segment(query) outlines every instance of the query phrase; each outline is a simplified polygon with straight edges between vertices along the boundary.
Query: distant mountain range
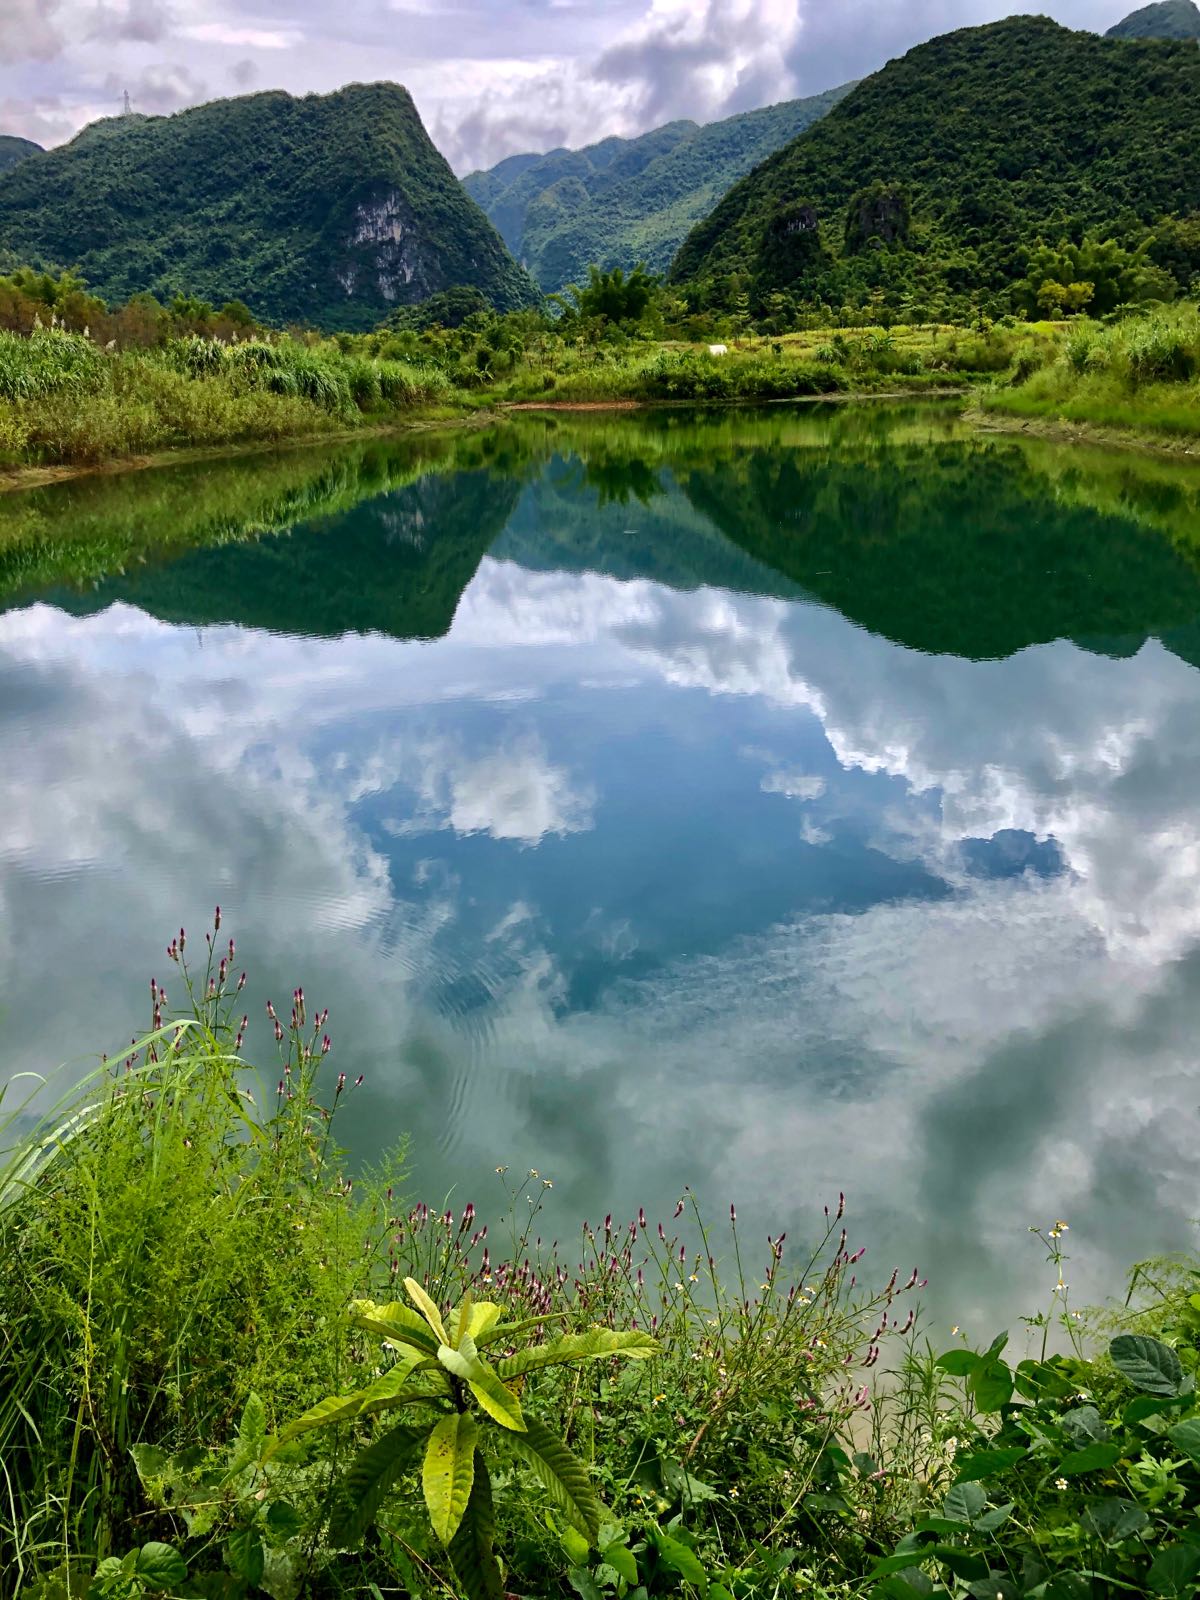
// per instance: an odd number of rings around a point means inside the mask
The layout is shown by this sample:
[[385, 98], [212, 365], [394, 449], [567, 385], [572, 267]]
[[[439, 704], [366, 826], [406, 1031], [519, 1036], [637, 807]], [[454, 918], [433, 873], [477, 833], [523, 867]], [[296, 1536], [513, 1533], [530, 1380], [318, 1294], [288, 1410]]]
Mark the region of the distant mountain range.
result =
[[778, 290], [835, 304], [874, 293], [933, 305], [976, 293], [1000, 292], [1024, 275], [1030, 251], [1038, 242], [1092, 229], [1134, 231], [1169, 215], [1195, 211], [1200, 190], [1200, 142], [1196, 135], [1196, 108], [1200, 103], [1200, 51], [1186, 43], [1161, 42], [1152, 48], [1065, 29], [1043, 17], [1020, 17], [947, 34], [918, 47], [865, 81], [818, 123], [736, 185], [686, 240], [671, 269], [675, 281], [716, 280], [735, 273], [747, 275], [760, 302]]
[[42, 147], [31, 141], [15, 136], [0, 134], [0, 174], [32, 154], [39, 153]]
[[817, 96], [786, 102], [705, 125], [679, 120], [632, 139], [611, 138], [580, 150], [559, 149], [544, 155], [516, 155], [487, 171], [471, 173], [463, 183], [543, 290], [553, 291], [586, 275], [588, 264], [629, 266], [642, 259], [655, 271], [665, 271], [690, 228], [700, 221], [738, 179], [828, 113], [854, 86], [850, 83]]
[[1132, 13], [1108, 31], [1107, 37], [1129, 39], [1200, 40], [1200, 10], [1193, 0], [1159, 0]]
[[537, 291], [429, 139], [406, 89], [380, 82], [299, 98], [277, 91], [220, 101], [165, 117], [122, 116], [93, 123], [66, 145], [19, 160], [0, 176], [0, 249], [32, 265], [78, 266], [94, 290], [113, 301], [147, 289], [164, 298], [183, 291], [220, 303], [240, 298], [262, 317], [281, 322], [303, 320], [328, 328], [371, 328], [391, 309], [458, 285], [472, 285], [503, 311], [534, 302]]

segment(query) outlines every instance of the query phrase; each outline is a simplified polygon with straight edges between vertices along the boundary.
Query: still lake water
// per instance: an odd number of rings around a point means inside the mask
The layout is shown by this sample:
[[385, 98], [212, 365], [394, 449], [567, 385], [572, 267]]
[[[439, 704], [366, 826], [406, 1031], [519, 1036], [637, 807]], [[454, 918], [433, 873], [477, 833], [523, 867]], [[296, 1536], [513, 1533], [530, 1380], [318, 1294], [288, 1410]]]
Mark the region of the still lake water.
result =
[[719, 1212], [733, 1199], [752, 1227], [798, 1230], [841, 1187], [876, 1265], [929, 1271], [937, 1313], [989, 1338], [995, 1319], [1038, 1308], [1050, 1279], [1027, 1225], [1069, 1219], [1074, 1293], [1100, 1294], [1137, 1255], [1188, 1245], [1200, 1203], [1200, 468], [972, 435], [939, 408], [860, 408], [527, 419], [495, 430], [160, 471], [0, 498], [0, 997], [4, 1074], [90, 1059], [147, 1022], [147, 987], [180, 920], [197, 934], [218, 900], [251, 973], [251, 1054], [270, 1059], [263, 1003], [299, 983], [330, 1012], [337, 1067], [366, 1076], [341, 1129], [358, 1157], [411, 1132], [414, 1189], [485, 1206], [502, 1162], [552, 1177], [558, 1232], [584, 1215], [668, 1210], [688, 1182]]

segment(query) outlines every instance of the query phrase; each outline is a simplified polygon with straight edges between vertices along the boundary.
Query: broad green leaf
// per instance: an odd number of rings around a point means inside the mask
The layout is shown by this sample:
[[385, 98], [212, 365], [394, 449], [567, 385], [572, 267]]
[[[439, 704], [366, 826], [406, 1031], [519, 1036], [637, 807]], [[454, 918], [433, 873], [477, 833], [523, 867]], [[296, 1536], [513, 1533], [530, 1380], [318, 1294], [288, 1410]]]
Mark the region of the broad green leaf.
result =
[[1014, 1374], [1017, 1389], [1027, 1398], [1035, 1399], [1045, 1397], [1066, 1398], [1075, 1392], [1079, 1385], [1059, 1369], [1059, 1357], [1044, 1362], [1025, 1360], [1019, 1363]]
[[264, 1459], [269, 1459], [284, 1444], [306, 1432], [394, 1407], [407, 1401], [406, 1387], [416, 1371], [424, 1366], [426, 1359], [421, 1351], [410, 1348], [401, 1353], [395, 1365], [365, 1389], [343, 1396], [327, 1397], [285, 1426], [265, 1450]]
[[593, 1542], [599, 1531], [601, 1511], [586, 1468], [550, 1429], [534, 1417], [525, 1417], [526, 1432], [506, 1435], [508, 1444], [544, 1487], [553, 1503], [577, 1530]]
[[247, 1398], [239, 1425], [237, 1448], [238, 1455], [246, 1454], [248, 1459], [256, 1460], [261, 1452], [266, 1436], [266, 1412], [262, 1401], [256, 1393], [251, 1392]]
[[437, 1338], [439, 1344], [448, 1345], [450, 1341], [438, 1309], [436, 1305], [424, 1289], [413, 1278], [409, 1277], [404, 1280], [406, 1290]]
[[265, 1558], [262, 1544], [254, 1525], [238, 1528], [226, 1541], [225, 1548], [231, 1569], [252, 1589], [258, 1586], [264, 1572]]
[[501, 1380], [497, 1372], [480, 1358], [469, 1334], [464, 1334], [458, 1350], [445, 1345], [439, 1347], [438, 1359], [444, 1368], [469, 1385], [474, 1396], [484, 1411], [503, 1427], [516, 1432], [524, 1431], [525, 1423], [520, 1404], [516, 1396]]
[[927, 1600], [933, 1593], [933, 1583], [918, 1567], [910, 1566], [884, 1578], [880, 1586], [880, 1590], [887, 1600]]
[[1106, 1469], [1114, 1465], [1121, 1455], [1120, 1445], [1109, 1443], [1093, 1443], [1080, 1450], [1073, 1452], [1061, 1461], [1056, 1470], [1058, 1475], [1068, 1478]]
[[959, 1523], [972, 1524], [987, 1508], [987, 1497], [983, 1490], [974, 1482], [959, 1482], [950, 1490], [945, 1499], [943, 1508], [944, 1516]]
[[573, 1526], [569, 1525], [559, 1535], [564, 1550], [571, 1563], [576, 1566], [583, 1566], [587, 1563], [591, 1547], [590, 1541]]
[[357, 1391], [347, 1395], [326, 1397], [284, 1427], [267, 1446], [266, 1457], [271, 1457], [284, 1444], [304, 1433], [356, 1416], [361, 1408], [364, 1391]]
[[913, 1564], [913, 1551], [899, 1551], [891, 1556], [883, 1558], [877, 1562], [871, 1570], [870, 1577], [879, 1578], [894, 1574], [918, 1570]]
[[414, 1464], [430, 1430], [401, 1425], [384, 1434], [359, 1455], [349, 1469], [339, 1489], [330, 1525], [330, 1536], [335, 1545], [345, 1547], [356, 1544], [377, 1514], [384, 1499], [401, 1473]]
[[456, 1413], [440, 1420], [429, 1435], [422, 1470], [422, 1482], [425, 1500], [434, 1530], [443, 1544], [448, 1546], [453, 1539], [463, 1518], [473, 1485], [477, 1426], [470, 1413]]
[[1173, 1396], [1179, 1393], [1183, 1380], [1183, 1370], [1177, 1354], [1167, 1345], [1156, 1339], [1135, 1335], [1121, 1335], [1111, 1340], [1109, 1354], [1114, 1366], [1136, 1387], [1150, 1394]]
[[503, 1313], [501, 1306], [485, 1301], [470, 1303], [466, 1330], [461, 1327], [461, 1304], [451, 1312], [448, 1325], [451, 1343], [457, 1348], [464, 1331], [469, 1334], [477, 1347], [498, 1324]]
[[987, 1563], [980, 1557], [957, 1546], [937, 1544], [930, 1548], [928, 1553], [937, 1559], [958, 1577], [967, 1582], [972, 1582], [986, 1577], [988, 1572]]
[[647, 1359], [659, 1353], [661, 1347], [656, 1339], [640, 1331], [617, 1331], [596, 1328], [582, 1334], [565, 1335], [544, 1345], [532, 1346], [498, 1362], [496, 1368], [501, 1378], [510, 1378], [538, 1368], [613, 1357], [624, 1357], [630, 1359]]
[[1008, 1470], [1024, 1459], [1028, 1453], [1025, 1448], [1013, 1446], [979, 1451], [957, 1460], [957, 1484], [980, 1481]]
[[1124, 1409], [1122, 1418], [1126, 1426], [1145, 1426], [1157, 1431], [1163, 1431], [1163, 1415], [1169, 1412], [1188, 1407], [1194, 1403], [1195, 1397], [1191, 1392], [1174, 1396], [1162, 1397], [1139, 1396], [1131, 1400]]
[[1195, 1464], [1200, 1465], [1200, 1418], [1190, 1418], [1172, 1427], [1168, 1435], [1172, 1443]]
[[973, 1527], [981, 1533], [994, 1534], [1009, 1521], [1016, 1503], [1010, 1502], [1003, 1505], [990, 1509], [976, 1519]]
[[1139, 1533], [1149, 1522], [1148, 1514], [1133, 1502], [1117, 1498], [1112, 1498], [1094, 1502], [1087, 1507], [1082, 1521], [1106, 1543], [1116, 1544]]
[[407, 1402], [407, 1386], [415, 1375], [420, 1373], [422, 1377], [442, 1377], [420, 1351], [409, 1348], [401, 1352], [396, 1362], [366, 1389], [361, 1392], [360, 1415], [371, 1415]]
[[706, 1594], [708, 1589], [708, 1575], [695, 1553], [690, 1547], [667, 1535], [652, 1524], [649, 1534], [662, 1563]]
[[167, 1590], [177, 1586], [187, 1579], [187, 1564], [182, 1555], [171, 1545], [160, 1542], [147, 1542], [137, 1553], [134, 1568], [137, 1575], [150, 1590]]
[[975, 1352], [964, 1349], [955, 1348], [944, 1353], [936, 1359], [936, 1366], [951, 1376], [960, 1377], [967, 1377], [983, 1362], [983, 1358]]
[[494, 1516], [490, 1477], [482, 1454], [476, 1451], [471, 1493], [458, 1531], [449, 1547], [450, 1560], [466, 1600], [504, 1600], [504, 1588], [499, 1567], [494, 1554]]
[[606, 1547], [602, 1553], [602, 1560], [613, 1568], [626, 1583], [632, 1586], [637, 1586], [639, 1576], [636, 1558], [624, 1543], [618, 1542]]
[[1149, 1593], [1180, 1599], [1194, 1596], [1196, 1576], [1200, 1571], [1200, 1547], [1187, 1544], [1177, 1544], [1161, 1550], [1151, 1566], [1148, 1576]]
[[368, 1300], [352, 1301], [348, 1318], [353, 1325], [374, 1333], [393, 1345], [417, 1346], [431, 1356], [436, 1356], [438, 1341], [424, 1318], [408, 1306], [395, 1302], [380, 1305]]
[[574, 1565], [567, 1570], [568, 1581], [581, 1600], [604, 1600], [603, 1593], [592, 1574], [584, 1567]]
[[980, 1412], [986, 1415], [998, 1413], [1011, 1402], [1014, 1386], [1013, 1376], [1009, 1368], [1001, 1361], [989, 1360], [976, 1369], [967, 1380], [967, 1388]]
[[1092, 1405], [1081, 1405], [1062, 1415], [1059, 1419], [1059, 1423], [1070, 1442], [1080, 1449], [1092, 1442], [1107, 1442], [1112, 1435], [1103, 1421], [1097, 1408]]
[[977, 1580], [968, 1586], [968, 1594], [975, 1600], [1020, 1600], [1022, 1591], [1016, 1587], [1010, 1579], [1000, 1572], [990, 1571], [985, 1577]]

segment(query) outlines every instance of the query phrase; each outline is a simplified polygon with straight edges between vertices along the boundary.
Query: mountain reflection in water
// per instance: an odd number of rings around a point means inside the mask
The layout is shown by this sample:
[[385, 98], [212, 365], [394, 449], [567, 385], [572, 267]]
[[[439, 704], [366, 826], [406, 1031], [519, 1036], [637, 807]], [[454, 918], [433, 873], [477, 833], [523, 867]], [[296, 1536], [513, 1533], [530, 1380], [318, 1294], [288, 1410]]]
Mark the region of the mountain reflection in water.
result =
[[250, 965], [257, 1005], [298, 981], [329, 1010], [341, 1068], [368, 1075], [344, 1125], [357, 1157], [412, 1132], [415, 1187], [484, 1204], [495, 1165], [534, 1166], [553, 1178], [557, 1232], [586, 1214], [670, 1206], [684, 1183], [761, 1224], [794, 1229], [840, 1187], [876, 1260], [922, 1261], [938, 1304], [984, 1337], [994, 1317], [1045, 1298], [1028, 1224], [1069, 1217], [1075, 1289], [1098, 1293], [1135, 1256], [1189, 1242], [1196, 1179], [1193, 1047], [1200, 1002], [1200, 478], [1192, 467], [974, 436], [936, 406], [554, 419], [76, 483], [0, 501], [0, 989], [10, 1073], [83, 1058], [129, 1038], [168, 929], [221, 903]]

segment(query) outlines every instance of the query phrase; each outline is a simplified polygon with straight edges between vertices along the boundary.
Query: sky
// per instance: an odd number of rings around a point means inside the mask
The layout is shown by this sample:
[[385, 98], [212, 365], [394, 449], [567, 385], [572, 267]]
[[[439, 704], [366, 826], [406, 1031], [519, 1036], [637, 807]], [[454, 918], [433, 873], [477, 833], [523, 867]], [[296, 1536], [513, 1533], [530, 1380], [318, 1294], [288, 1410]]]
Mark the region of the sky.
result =
[[[460, 175], [518, 152], [582, 145], [610, 135], [632, 135], [678, 117], [705, 121], [828, 88], [868, 73], [938, 32], [997, 19], [1018, 9], [1002, 0], [360, 0], [334, 5], [331, 0], [0, 0], [0, 130], [52, 145], [68, 139], [89, 121], [119, 111], [126, 90], [136, 111], [157, 115], [226, 96], [280, 87], [294, 93], [327, 92], [348, 82], [390, 79], [408, 86], [436, 143]], [[1133, 8], [1138, 0], [1046, 0], [1040, 8], [1067, 26], [1104, 30]]]

